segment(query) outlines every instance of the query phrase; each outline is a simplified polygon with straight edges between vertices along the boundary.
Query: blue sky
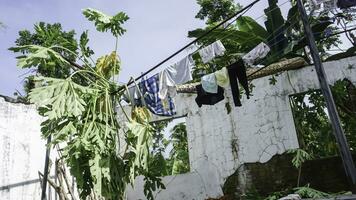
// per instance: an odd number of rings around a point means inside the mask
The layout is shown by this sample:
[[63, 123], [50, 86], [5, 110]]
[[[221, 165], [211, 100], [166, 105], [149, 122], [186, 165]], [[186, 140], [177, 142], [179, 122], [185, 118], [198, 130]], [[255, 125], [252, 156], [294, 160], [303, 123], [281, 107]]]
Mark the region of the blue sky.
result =
[[[50, 23], [60, 22], [65, 30], [69, 30], [74, 29], [78, 35], [85, 30], [89, 30], [90, 46], [96, 51], [96, 57], [108, 53], [113, 50], [115, 43], [114, 39], [110, 34], [97, 32], [92, 24], [85, 19], [81, 13], [81, 9], [90, 7], [100, 10], [108, 14], [112, 15], [120, 11], [126, 12], [130, 19], [124, 26], [127, 30], [124, 36], [120, 38], [119, 45], [119, 53], [122, 60], [122, 70], [119, 81], [126, 82], [130, 76], [136, 76], [153, 66], [190, 41], [191, 39], [187, 38], [187, 31], [200, 27], [204, 27], [204, 22], [194, 18], [199, 8], [195, 0], [153, 0], [149, 1], [135, 0], [0, 0], [0, 21], [6, 25], [5, 29], [0, 30], [0, 64], [1, 68], [0, 79], [0, 94], [12, 96], [15, 89], [22, 91], [22, 81], [27, 70], [21, 70], [16, 65], [15, 54], [7, 50], [9, 47], [14, 46], [14, 42], [18, 36], [18, 31], [25, 29], [33, 30], [33, 24], [42, 21]], [[261, 16], [268, 1], [262, 1], [246, 14], [254, 18]], [[187, 52], [183, 52], [162, 67], [166, 66], [181, 58], [187, 54]], [[281, 8], [285, 13], [290, 5], [286, 5]], [[240, 1], [244, 6], [253, 1]], [[263, 22], [263, 17], [258, 20]], [[280, 0], [280, 4], [286, 1]]]

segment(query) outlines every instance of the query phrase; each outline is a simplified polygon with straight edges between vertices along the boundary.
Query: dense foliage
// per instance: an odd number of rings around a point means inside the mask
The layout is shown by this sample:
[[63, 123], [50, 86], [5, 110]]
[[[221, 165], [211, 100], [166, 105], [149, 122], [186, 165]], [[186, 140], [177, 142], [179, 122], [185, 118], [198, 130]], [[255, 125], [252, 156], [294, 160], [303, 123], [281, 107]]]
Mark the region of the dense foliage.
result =
[[[245, 15], [239, 18], [228, 27], [221, 27], [213, 31], [213, 33], [199, 41], [199, 45], [207, 45], [217, 40], [222, 41], [227, 50], [226, 54], [213, 62], [208, 64], [199, 63], [199, 56], [196, 56], [197, 63], [197, 67], [194, 72], [194, 76], [196, 79], [203, 74], [210, 73], [222, 67], [226, 66], [242, 55], [248, 52], [261, 42], [264, 42], [270, 46], [271, 51], [265, 59], [257, 62], [261, 64], [269, 64], [277, 61], [283, 58], [288, 58], [298, 56], [304, 57], [309, 62], [309, 52], [305, 49], [307, 42], [304, 36], [304, 32], [296, 4], [293, 2], [286, 18], [283, 17], [281, 10], [278, 4], [278, 0], [268, 0], [269, 7], [264, 10], [264, 15], [257, 19], [264, 19], [264, 23], [265, 27], [262, 26], [254, 19]], [[235, 12], [242, 7], [231, 0], [203, 0], [205, 1], [197, 1], [201, 8], [196, 17], [200, 19], [206, 20], [206, 28], [193, 30], [188, 33], [188, 37], [196, 38], [208, 31], [220, 20], [225, 19], [235, 13]], [[326, 59], [330, 56], [326, 51], [337, 46], [340, 42], [338, 35], [330, 36], [330, 33], [337, 29], [338, 23], [333, 21], [334, 14], [329, 13], [324, 13], [318, 17], [312, 16], [310, 21], [318, 46], [323, 58]], [[352, 49], [346, 54], [350, 57], [356, 50]], [[349, 18], [347, 14], [338, 16], [340, 19]], [[340, 58], [341, 55], [337, 55], [332, 59]], [[309, 7], [307, 1], [305, 6]]]
[[[182, 122], [177, 124], [169, 131], [170, 135], [167, 137], [168, 134], [164, 128], [169, 123], [166, 121], [164, 122], [155, 123], [154, 127], [160, 126], [162, 127], [161, 131], [157, 131], [154, 137], [154, 143], [152, 152], [153, 158], [152, 162], [159, 163], [155, 168], [156, 173], [161, 176], [173, 175], [186, 173], [190, 171], [187, 132], [185, 123]], [[167, 151], [170, 149], [169, 153]]]
[[[23, 30], [19, 32], [19, 38], [15, 42], [17, 46], [38, 45], [44, 47], [54, 47], [58, 46], [63, 47], [73, 52], [78, 53], [78, 44], [75, 38], [75, 32], [76, 31], [72, 30], [68, 32], [62, 30], [62, 26], [58, 23], [52, 24], [48, 24], [41, 22], [34, 26], [34, 32], [32, 33], [28, 30]], [[58, 64], [56, 59], [45, 59], [39, 60], [35, 59], [30, 62], [31, 56], [30, 56], [34, 51], [35, 46], [30, 47], [32, 48], [11, 48], [9, 49], [15, 52], [19, 52], [23, 55], [18, 56], [18, 65], [23, 68], [31, 69], [30, 72], [32, 75], [27, 77], [24, 86], [26, 94], [33, 88], [35, 87], [33, 79], [35, 75], [39, 75], [48, 77], [59, 78], [67, 78], [70, 74], [71, 65], [67, 62], [63, 62], [60, 59]], [[61, 48], [52, 48], [51, 50], [55, 51], [62, 57], [71, 61], [75, 61], [75, 55]], [[47, 54], [43, 54], [38, 56], [44, 57]], [[40, 55], [43, 52], [37, 51]]]
[[[326, 110], [326, 104], [320, 90], [317, 90], [291, 96], [291, 104], [295, 121], [297, 132], [301, 147], [307, 152], [314, 157], [317, 158], [333, 156], [338, 154], [337, 144], [335, 140]], [[356, 91], [354, 86], [348, 81], [339, 80], [332, 88], [333, 96], [334, 96], [338, 111], [346, 137], [350, 146], [351, 151], [356, 151], [356, 106], [355, 95]]]

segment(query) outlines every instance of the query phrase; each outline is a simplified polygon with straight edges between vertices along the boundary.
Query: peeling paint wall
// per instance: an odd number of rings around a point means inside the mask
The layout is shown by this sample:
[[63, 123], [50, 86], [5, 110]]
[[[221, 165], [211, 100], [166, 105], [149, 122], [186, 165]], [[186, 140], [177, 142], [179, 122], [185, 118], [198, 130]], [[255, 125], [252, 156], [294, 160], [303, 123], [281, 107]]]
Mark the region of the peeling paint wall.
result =
[[[175, 176], [181, 181], [174, 184], [168, 184], [165, 194], [174, 194], [179, 192], [189, 196], [197, 193], [198, 188], [203, 188], [210, 184], [217, 186], [208, 191], [201, 190], [196, 199], [215, 198], [223, 195], [221, 188], [227, 178], [236, 171], [245, 163], [253, 163], [257, 162], [264, 163], [268, 161], [275, 155], [283, 153], [287, 150], [299, 147], [288, 95], [304, 92], [310, 89], [320, 89], [314, 66], [309, 66], [302, 69], [287, 71], [274, 77], [277, 81], [275, 85], [270, 84], [271, 75], [251, 81], [255, 87], [252, 92], [253, 96], [249, 99], [243, 97], [242, 101], [243, 107], [234, 107], [230, 90], [225, 91], [226, 99], [213, 106], [204, 106], [200, 109], [195, 102], [195, 95], [189, 94], [179, 94], [175, 100], [179, 115], [188, 114], [186, 121], [188, 134], [189, 156], [191, 170], [192, 174], [180, 175]], [[324, 63], [324, 67], [330, 84], [340, 79], [347, 78], [356, 84], [356, 56], [336, 61]], [[142, 199], [142, 182], [138, 180], [135, 189], [128, 192], [128, 199]], [[195, 174], [205, 175], [204, 180], [197, 183], [181, 186], [180, 182], [188, 183]], [[156, 199], [176, 199], [173, 195], [168, 197], [159, 193]], [[230, 104], [232, 111], [228, 115], [225, 106], [226, 102]], [[247, 178], [241, 173], [240, 180]], [[163, 177], [164, 182], [168, 181], [169, 177]], [[193, 199], [191, 198], [179, 198], [183, 199]]]

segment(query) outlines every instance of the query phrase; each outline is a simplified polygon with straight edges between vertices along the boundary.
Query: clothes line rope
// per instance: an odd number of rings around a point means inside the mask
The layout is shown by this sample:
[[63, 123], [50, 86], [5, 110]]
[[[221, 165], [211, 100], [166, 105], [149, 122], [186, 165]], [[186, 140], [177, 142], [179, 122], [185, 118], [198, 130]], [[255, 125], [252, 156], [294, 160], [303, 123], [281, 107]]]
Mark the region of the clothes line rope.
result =
[[[193, 44], [205, 37], [218, 28], [233, 18], [240, 14], [249, 9], [261, 0], [256, 0], [251, 3], [237, 12], [233, 15], [224, 20], [205, 33], [200, 36], [189, 43], [159, 63], [151, 68], [147, 71], [143, 73], [139, 76], [133, 80], [129, 81], [126, 86], [132, 85], [131, 84], [135, 81], [141, 80], [140, 79], [159, 67], [160, 66], [186, 49]], [[123, 90], [126, 87], [121, 87], [114, 93], [117, 93]]]
[[[237, 14], [236, 12], [232, 17], [230, 17], [214, 27], [207, 32], [184, 47], [185, 49], [187, 48], [194, 43], [199, 40], [206, 36], [214, 30], [221, 26], [223, 24], [224, 24], [232, 19], [233, 19], [232, 21], [227, 24], [224, 28], [223, 30], [225, 30], [231, 25], [238, 19], [246, 13], [253, 5], [254, 4], [251, 4], [247, 6], [246, 5], [245, 9], [240, 10]], [[284, 5], [290, 1], [288, 0], [280, 4], [276, 7], [253, 20], [261, 19], [260, 18], [264, 16], [265, 16], [269, 13], [274, 11], [275, 9], [279, 9], [279, 7]], [[132, 80], [137, 81], [155, 69], [156, 68], [152, 68], [150, 72], [150, 70], [145, 73], [141, 73], [141, 77], [140, 75], [138, 78], [130, 80], [129, 81], [126, 85], [127, 86], [129, 86], [134, 81]], [[283, 25], [279, 27], [272, 33], [275, 33], [285, 26]], [[220, 39], [218, 34], [218, 40], [221, 40], [229, 36], [231, 36], [231, 34], [229, 34], [225, 36], [221, 38]], [[200, 48], [199, 48], [189, 54], [192, 55], [198, 52]], [[295, 22], [288, 26], [292, 26], [298, 22]], [[240, 13], [241, 15], [237, 17], [236, 17]], [[233, 18], [235, 17], [237, 18], [234, 19]], [[180, 49], [183, 51], [184, 49]], [[245, 44], [244, 42], [242, 45]], [[160, 64], [157, 65], [161, 65], [161, 62]], [[277, 42], [278, 43], [281, 41]], [[119, 90], [120, 91], [121, 87]]]
[[[247, 74], [247, 78], [251, 81], [251, 80], [256, 78], [256, 76], [260, 77], [266, 75], [262, 75], [260, 76], [259, 74], [264, 72], [265, 70], [269, 70], [269, 68], [277, 64], [281, 64], [283, 61], [282, 62], [272, 63], [274, 64], [264, 66], [264, 67], [259, 68], [255, 71], [251, 72], [252, 73]], [[180, 93], [196, 93], [195, 88], [195, 86], [199, 84], [201, 82], [199, 81], [197, 82], [179, 86], [177, 92]], [[329, 37], [324, 36], [320, 39], [324, 39], [332, 36], [339, 35], [346, 32], [356, 30], [356, 27], [352, 26], [348, 26], [349, 29], [336, 32], [328, 36]], [[303, 62], [301, 60], [297, 60], [301, 58], [299, 57], [295, 58], [291, 58], [296, 60], [298, 62], [295, 67], [293, 64], [293, 66], [287, 67], [287, 70], [294, 68], [298, 68], [303, 66], [299, 64]], [[277, 52], [277, 54], [281, 53], [285, 50], [282, 49]], [[264, 61], [262, 60], [256, 64], [254, 65], [258, 65], [262, 63]], [[283, 40], [280, 40], [273, 44], [274, 45], [282, 41]], [[313, 34], [319, 34], [324, 32], [316, 32]], [[304, 37], [303, 36], [300, 40], [300, 41], [304, 39]], [[272, 57], [273, 59], [276, 55]], [[281, 71], [285, 71], [283, 70], [281, 69]], [[339, 30], [341, 29], [336, 29]]]

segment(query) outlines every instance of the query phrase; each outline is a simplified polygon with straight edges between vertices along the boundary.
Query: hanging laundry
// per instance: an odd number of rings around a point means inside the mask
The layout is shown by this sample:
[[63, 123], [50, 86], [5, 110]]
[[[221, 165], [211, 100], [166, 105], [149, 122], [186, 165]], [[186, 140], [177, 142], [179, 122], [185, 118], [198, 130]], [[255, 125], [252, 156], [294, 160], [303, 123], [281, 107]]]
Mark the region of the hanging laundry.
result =
[[215, 75], [216, 81], [218, 86], [226, 88], [229, 84], [229, 79], [228, 72], [226, 67], [225, 67], [219, 70], [214, 73]]
[[247, 65], [252, 66], [258, 60], [265, 57], [269, 52], [270, 50], [269, 46], [262, 42], [253, 49], [248, 53], [242, 57], [242, 59]]
[[173, 98], [175, 97], [177, 93], [176, 89], [176, 85], [174, 81], [172, 79], [167, 70], [163, 70], [163, 71], [159, 73], [159, 98], [162, 99], [166, 99], [169, 95], [169, 97]]
[[339, 8], [344, 9], [356, 6], [356, 0], [338, 0], [337, 5]]
[[214, 58], [218, 56], [219, 56], [223, 55], [226, 50], [224, 46], [223, 45], [220, 40], [219, 40], [215, 42], [206, 47], [202, 48], [203, 49], [199, 50], [199, 54], [202, 59], [203, 63], [207, 63], [213, 59]]
[[174, 103], [172, 98], [168, 96], [168, 97], [164, 99], [160, 99], [158, 93], [159, 95], [159, 75], [157, 74], [145, 80], [142, 80], [140, 84], [140, 88], [145, 101], [146, 105], [150, 111], [154, 114], [161, 116], [171, 116], [176, 114], [175, 107]]
[[203, 90], [209, 93], [217, 93], [218, 91], [218, 87], [214, 73], [213, 73], [206, 75], [201, 78], [201, 82]]
[[242, 106], [240, 99], [240, 94], [239, 87], [237, 82], [237, 78], [238, 80], [244, 89], [246, 93], [247, 98], [249, 99], [249, 95], [250, 95], [247, 78], [246, 72], [246, 68], [242, 59], [238, 59], [240, 60], [226, 68], [228, 69], [228, 72], [229, 78], [232, 94], [235, 106]]
[[141, 98], [140, 93], [139, 91], [138, 91], [136, 86], [131, 86], [133, 87], [128, 88], [128, 90], [124, 92], [123, 96], [123, 100], [127, 102], [128, 103], [130, 103], [136, 105], [141, 105], [140, 98]]
[[197, 96], [195, 100], [198, 106], [200, 107], [203, 105], [214, 105], [224, 99], [224, 90], [222, 87], [218, 87], [218, 92], [216, 93], [209, 93], [205, 91], [204, 90], [201, 84], [196, 86], [197, 94]]
[[309, 0], [309, 2], [311, 6], [312, 10], [319, 12], [327, 12], [336, 8], [337, 6], [337, 1], [339, 0]]
[[189, 81], [193, 80], [191, 71], [193, 66], [194, 66], [194, 61], [191, 56], [188, 56], [171, 66], [162, 71], [159, 75], [159, 86], [160, 90], [159, 94], [159, 98], [164, 99], [168, 96], [172, 97], [176, 96], [176, 85], [185, 83]]

